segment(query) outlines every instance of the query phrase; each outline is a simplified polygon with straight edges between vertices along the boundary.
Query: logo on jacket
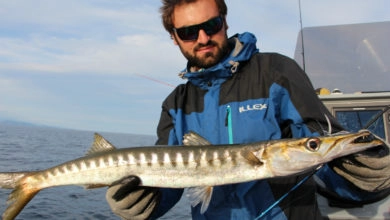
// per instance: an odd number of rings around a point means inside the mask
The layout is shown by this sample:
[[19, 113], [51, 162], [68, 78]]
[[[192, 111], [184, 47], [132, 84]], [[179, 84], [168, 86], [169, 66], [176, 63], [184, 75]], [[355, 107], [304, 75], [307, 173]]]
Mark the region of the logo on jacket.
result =
[[257, 111], [267, 109], [267, 104], [255, 104], [253, 105], [248, 105], [239, 107], [239, 112], [241, 113], [249, 111]]

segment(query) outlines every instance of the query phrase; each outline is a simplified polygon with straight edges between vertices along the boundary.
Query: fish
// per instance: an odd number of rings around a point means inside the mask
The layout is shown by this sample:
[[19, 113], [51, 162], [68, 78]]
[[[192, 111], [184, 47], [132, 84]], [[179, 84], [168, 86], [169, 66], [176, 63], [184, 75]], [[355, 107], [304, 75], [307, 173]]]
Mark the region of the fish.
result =
[[45, 188], [69, 185], [80, 185], [90, 189], [109, 186], [118, 181], [128, 176], [138, 176], [143, 186], [167, 188], [188, 188], [192, 206], [202, 203], [201, 211], [205, 213], [211, 199], [213, 186], [238, 183], [275, 177], [292, 175], [301, 173], [339, 157], [365, 150], [385, 143], [366, 129], [358, 132], [331, 136], [263, 141], [247, 144], [213, 145], [196, 133], [190, 132], [183, 136], [183, 146], [153, 146], [122, 148], [118, 149], [96, 132], [91, 147], [85, 156], [60, 164], [44, 170], [12, 172], [0, 172], [0, 188], [12, 189], [7, 202], [8, 206], [2, 216], [4, 220], [10, 220], [16, 218], [29, 201], [40, 191]]

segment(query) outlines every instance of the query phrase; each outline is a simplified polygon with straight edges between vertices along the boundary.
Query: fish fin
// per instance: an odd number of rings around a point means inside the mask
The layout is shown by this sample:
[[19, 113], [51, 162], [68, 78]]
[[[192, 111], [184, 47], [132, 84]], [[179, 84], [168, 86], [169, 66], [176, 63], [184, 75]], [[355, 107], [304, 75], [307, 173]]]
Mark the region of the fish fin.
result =
[[248, 151], [242, 151], [241, 154], [248, 162], [250, 164], [254, 166], [259, 166], [264, 164], [253, 152], [246, 150]]
[[195, 145], [211, 145], [211, 143], [209, 142], [204, 138], [198, 134], [192, 131], [190, 131], [190, 132], [184, 135], [183, 138], [183, 144], [188, 146]]
[[116, 149], [115, 146], [108, 141], [99, 134], [95, 132], [94, 136], [94, 140], [90, 148], [86, 154], [88, 157], [88, 155], [92, 155], [101, 152], [106, 152], [111, 151]]
[[202, 214], [207, 210], [208, 206], [209, 206], [213, 191], [213, 187], [212, 186], [208, 186], [206, 187], [194, 187], [186, 188], [186, 196], [188, 197], [192, 207], [194, 207], [198, 205], [200, 203], [202, 203], [201, 208], [201, 214]]
[[4, 212], [2, 216], [2, 220], [11, 220], [15, 218], [22, 210], [26, 205], [40, 190], [40, 189], [35, 188], [31, 188], [25, 187], [29, 185], [27, 184], [21, 183], [19, 180], [9, 197], [7, 203], [9, 205]]

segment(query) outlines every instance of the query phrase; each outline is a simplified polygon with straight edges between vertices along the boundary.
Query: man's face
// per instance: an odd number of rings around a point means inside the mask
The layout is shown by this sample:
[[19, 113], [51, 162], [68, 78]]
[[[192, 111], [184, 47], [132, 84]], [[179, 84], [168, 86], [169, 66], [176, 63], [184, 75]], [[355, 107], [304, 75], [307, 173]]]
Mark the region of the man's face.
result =
[[[182, 40], [178, 35], [176, 31], [172, 32], [174, 43], [179, 46], [181, 51], [188, 61], [191, 67], [206, 68], [213, 66], [219, 62], [225, 55], [228, 51], [226, 29], [227, 31], [227, 27], [224, 16], [223, 19], [223, 24], [221, 30], [214, 34], [208, 35], [202, 28], [198, 32], [198, 38], [194, 40]], [[199, 0], [192, 3], [179, 5], [175, 7], [173, 15], [173, 23], [175, 28], [177, 29], [203, 23], [219, 16], [220, 15], [215, 1], [205, 0]]]

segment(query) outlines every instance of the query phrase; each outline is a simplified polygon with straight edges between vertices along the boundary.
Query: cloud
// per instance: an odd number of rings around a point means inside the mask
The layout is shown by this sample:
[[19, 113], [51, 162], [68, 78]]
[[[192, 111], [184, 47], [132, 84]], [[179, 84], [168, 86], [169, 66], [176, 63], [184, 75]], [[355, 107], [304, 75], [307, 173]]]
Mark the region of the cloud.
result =
[[[173, 45], [167, 34], [162, 29], [159, 17], [157, 4], [143, 4], [138, 2], [134, 4], [125, 3], [120, 1], [110, 3], [106, 1], [69, 1], [65, 3], [61, 1], [40, 1], [23, 3], [19, 1], [14, 1], [5, 5], [4, 10], [5, 14], [1, 14], [0, 24], [8, 27], [4, 29], [8, 32], [0, 36], [0, 70], [30, 70], [46, 72], [62, 73], [83, 72], [101, 74], [129, 74], [133, 73], [150, 74], [155, 74], [155, 67], [159, 66], [163, 69], [177, 68], [166, 64], [182, 62], [184, 67], [184, 60]], [[152, 59], [155, 66], [149, 65]], [[165, 56], [160, 56], [163, 51]]]
[[136, 133], [153, 134], [158, 121], [162, 100], [170, 93], [171, 88], [151, 82], [139, 77], [127, 76], [83, 75], [75, 78], [64, 75], [50, 75], [37, 73], [32, 76], [21, 73], [16, 74], [10, 73], [5, 76], [0, 74], [0, 94], [5, 94], [0, 101], [0, 116], [41, 124], [97, 131], [110, 131]]
[[[0, 70], [18, 70], [63, 73], [81, 72], [101, 74], [129, 74], [133, 73], [150, 74], [157, 74], [156, 67], [164, 70], [177, 68], [176, 63], [180, 61], [184, 67], [184, 60], [180, 55], [177, 48], [168, 40], [163, 37], [150, 34], [128, 34], [130, 35], [118, 36], [112, 41], [103, 41], [96, 39], [69, 39], [47, 36], [36, 36], [26, 39], [18, 39], [0, 38], [0, 48], [3, 48], [0, 57]], [[152, 60], [155, 65], [149, 65]], [[165, 52], [163, 57], [160, 52]], [[171, 66], [168, 64], [175, 64]]]
[[303, 0], [302, 9], [304, 22], [308, 26], [320, 26], [335, 25], [346, 24], [363, 23], [376, 22], [381, 21], [390, 20], [390, 16], [386, 9], [390, 7], [390, 2], [385, 0], [374, 1], [376, 2], [365, 0], [348, 0], [340, 1], [332, 0], [327, 2], [324, 8], [324, 4], [318, 4], [318, 2]]
[[3, 94], [0, 103], [0, 114], [8, 116], [19, 120], [36, 121], [32, 119], [37, 115], [41, 115], [42, 119], [44, 118], [45, 112], [47, 112], [47, 108], [41, 108], [48, 103], [55, 106], [60, 102], [57, 98], [43, 88], [34, 84], [28, 80], [17, 78], [19, 77], [9, 77], [2, 75], [0, 78], [0, 94]]
[[[0, 23], [5, 31], [0, 37], [0, 70], [32, 70], [46, 72], [62, 73], [83, 72], [101, 74], [126, 74], [137, 73], [158, 76], [159, 72], [169, 72], [176, 71], [185, 66], [185, 61], [162, 27], [158, 12], [159, 2], [131, 2], [116, 1], [112, 2], [104, 1], [56, 1], [42, 0], [31, 2], [16, 0], [4, 4]], [[238, 1], [228, 0], [229, 11], [228, 18], [230, 34], [248, 31], [255, 33], [261, 51], [274, 51], [293, 57], [299, 29], [299, 17], [298, 2], [277, 0], [272, 2], [262, 1]], [[340, 24], [341, 23], [371, 21], [377, 19], [389, 18], [388, 12], [377, 5], [384, 4], [390, 4], [383, 1], [373, 5], [370, 1], [332, 1], [320, 4], [302, 0], [303, 22], [304, 26]]]

